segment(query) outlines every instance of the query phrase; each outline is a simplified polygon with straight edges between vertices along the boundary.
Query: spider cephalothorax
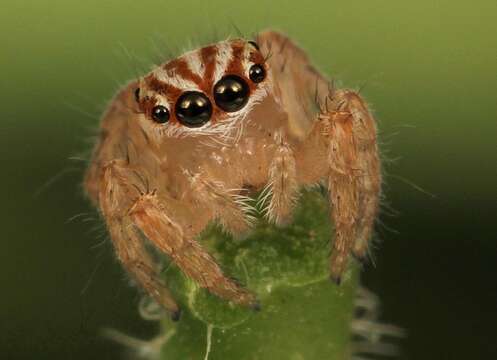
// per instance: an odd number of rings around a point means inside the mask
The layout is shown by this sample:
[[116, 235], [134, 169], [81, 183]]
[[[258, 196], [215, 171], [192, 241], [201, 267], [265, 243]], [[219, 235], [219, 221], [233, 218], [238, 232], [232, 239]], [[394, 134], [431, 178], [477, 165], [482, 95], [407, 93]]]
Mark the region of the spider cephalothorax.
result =
[[224, 275], [217, 263], [195, 239], [210, 221], [217, 220], [227, 231], [238, 234], [249, 230], [252, 222], [248, 197], [257, 192], [264, 194], [268, 219], [277, 224], [289, 223], [300, 186], [325, 182], [328, 186], [332, 220], [336, 226], [330, 265], [331, 278], [339, 282], [351, 252], [361, 258], [365, 256], [377, 209], [381, 183], [376, 141], [376, 125], [363, 100], [353, 91], [334, 89], [324, 77], [311, 66], [304, 52], [283, 35], [271, 31], [258, 34], [256, 42], [239, 39], [223, 41], [188, 53], [161, 66], [126, 87], [115, 97], [102, 121], [101, 140], [95, 149], [85, 182], [86, 190], [105, 218], [117, 254], [124, 266], [141, 286], [176, 318], [180, 310], [158, 275], [158, 269], [144, 244], [145, 239], [170, 257], [185, 274], [216, 295], [239, 304], [259, 308], [255, 295]]
[[139, 81], [135, 95], [140, 109], [146, 116], [162, 126], [156, 126], [156, 130], [162, 134], [170, 137], [203, 136], [219, 135], [225, 137], [232, 135], [230, 130], [242, 127], [241, 123], [250, 112], [270, 91], [270, 81], [264, 81], [267, 75], [265, 59], [254, 43], [241, 40], [225, 41], [190, 52], [157, 68]]

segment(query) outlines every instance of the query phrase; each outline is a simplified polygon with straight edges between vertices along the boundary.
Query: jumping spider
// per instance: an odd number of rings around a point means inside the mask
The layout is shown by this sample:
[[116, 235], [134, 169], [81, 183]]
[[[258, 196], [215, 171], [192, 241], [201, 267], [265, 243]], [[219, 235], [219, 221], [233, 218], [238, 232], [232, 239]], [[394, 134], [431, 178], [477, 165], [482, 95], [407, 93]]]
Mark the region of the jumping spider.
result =
[[255, 308], [259, 306], [255, 295], [225, 275], [212, 256], [208, 254], [195, 239], [210, 221], [217, 220], [228, 231], [236, 235], [247, 231], [251, 225], [249, 197], [261, 192], [266, 195], [268, 220], [278, 225], [289, 222], [300, 186], [326, 181], [329, 192], [331, 215], [335, 230], [330, 266], [331, 278], [339, 283], [351, 252], [360, 259], [365, 257], [378, 206], [381, 182], [375, 122], [362, 98], [354, 91], [335, 89], [310, 63], [306, 54], [284, 35], [270, 30], [259, 34], [254, 42], [240, 39], [222, 41], [187, 53], [160, 66], [122, 89], [111, 103], [102, 119], [100, 140], [94, 150], [92, 162], [86, 174], [85, 189], [104, 217], [118, 257], [131, 276], [174, 318], [178, 318], [180, 309], [158, 274], [158, 266], [146, 249], [144, 238], [170, 258], [186, 275], [215, 295], [235, 303]]

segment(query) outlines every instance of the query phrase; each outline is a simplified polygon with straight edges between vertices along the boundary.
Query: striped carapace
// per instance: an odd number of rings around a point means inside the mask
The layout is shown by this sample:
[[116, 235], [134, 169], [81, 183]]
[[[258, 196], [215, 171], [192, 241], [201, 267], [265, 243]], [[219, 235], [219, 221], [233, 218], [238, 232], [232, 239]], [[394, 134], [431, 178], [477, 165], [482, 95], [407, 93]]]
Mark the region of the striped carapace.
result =
[[[269, 82], [262, 83], [266, 70], [265, 60], [258, 48], [251, 42], [237, 39], [225, 41], [196, 50], [187, 53], [158, 67], [139, 81], [136, 91], [139, 110], [154, 120], [154, 110], [158, 107], [166, 109], [169, 117], [166, 121], [155, 121], [165, 125], [158, 127], [159, 131], [169, 136], [177, 136], [222, 134], [228, 136], [232, 128], [236, 127], [251, 110], [253, 106], [260, 102], [267, 94], [269, 90]], [[203, 101], [203, 106], [197, 106], [197, 119], [190, 115], [190, 121], [181, 113], [185, 109], [181, 105], [194, 107], [196, 101]], [[244, 106], [227, 111], [223, 109], [222, 98], [231, 98], [235, 99]], [[262, 78], [255, 78], [258, 74], [262, 74]]]
[[310, 63], [305, 53], [284, 35], [270, 30], [258, 35], [254, 41], [239, 39], [222, 41], [187, 53], [158, 67], [122, 89], [110, 104], [101, 122], [101, 135], [85, 178], [86, 191], [104, 217], [118, 257], [133, 278], [176, 319], [179, 315], [179, 307], [159, 277], [158, 268], [143, 241], [148, 241], [159, 251], [167, 255], [189, 277], [214, 294], [239, 304], [259, 308], [259, 303], [255, 295], [224, 274], [212, 256], [197, 241], [198, 234], [212, 221], [217, 221], [228, 231], [236, 235], [250, 230], [253, 220], [252, 197], [259, 193], [265, 216], [277, 225], [289, 223], [300, 187], [324, 182], [328, 186], [331, 215], [335, 233], [330, 264], [331, 278], [338, 282], [346, 268], [350, 253], [360, 258], [365, 257], [378, 206], [381, 180], [376, 138], [376, 125], [364, 101], [353, 91], [336, 89]]

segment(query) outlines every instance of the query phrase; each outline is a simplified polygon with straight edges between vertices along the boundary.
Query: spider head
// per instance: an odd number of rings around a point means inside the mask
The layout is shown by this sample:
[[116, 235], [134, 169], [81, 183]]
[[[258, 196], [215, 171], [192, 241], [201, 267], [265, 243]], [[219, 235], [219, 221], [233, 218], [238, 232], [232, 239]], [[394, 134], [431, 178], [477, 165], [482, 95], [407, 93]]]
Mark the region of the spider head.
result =
[[241, 123], [254, 106], [266, 97], [269, 89], [268, 69], [264, 58], [255, 42], [237, 39], [224, 41], [189, 52], [160, 66], [141, 79], [134, 95], [140, 109], [150, 124], [161, 129], [161, 132], [171, 136], [226, 134], [233, 128], [239, 127]]

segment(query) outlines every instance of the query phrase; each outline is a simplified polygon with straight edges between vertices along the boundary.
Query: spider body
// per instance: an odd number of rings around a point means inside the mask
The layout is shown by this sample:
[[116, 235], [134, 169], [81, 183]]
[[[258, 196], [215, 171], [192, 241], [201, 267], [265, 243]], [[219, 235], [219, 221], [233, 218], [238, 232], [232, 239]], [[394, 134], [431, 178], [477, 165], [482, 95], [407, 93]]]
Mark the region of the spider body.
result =
[[250, 197], [261, 192], [268, 219], [277, 224], [289, 223], [300, 186], [324, 181], [329, 187], [332, 219], [335, 224], [335, 236], [330, 264], [331, 277], [339, 283], [351, 252], [361, 258], [365, 256], [377, 209], [380, 190], [380, 174], [374, 121], [361, 98], [354, 92], [330, 88], [329, 83], [309, 62], [305, 53], [283, 35], [269, 31], [259, 34], [255, 42], [240, 39], [223, 41], [188, 53], [161, 66], [126, 87], [114, 98], [102, 120], [101, 136], [85, 179], [86, 190], [105, 218], [118, 258], [139, 284], [177, 319], [180, 310], [164, 283], [158, 277], [158, 269], [143, 243], [147, 239], [160, 251], [168, 255], [185, 274], [216, 295], [239, 304], [259, 308], [256, 296], [225, 275], [217, 263], [196, 240], [197, 235], [213, 220], [219, 221], [225, 229], [236, 235], [249, 230], [252, 223]]

